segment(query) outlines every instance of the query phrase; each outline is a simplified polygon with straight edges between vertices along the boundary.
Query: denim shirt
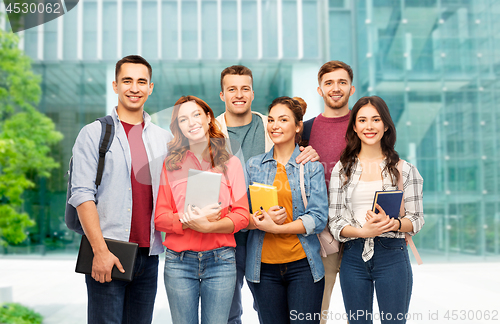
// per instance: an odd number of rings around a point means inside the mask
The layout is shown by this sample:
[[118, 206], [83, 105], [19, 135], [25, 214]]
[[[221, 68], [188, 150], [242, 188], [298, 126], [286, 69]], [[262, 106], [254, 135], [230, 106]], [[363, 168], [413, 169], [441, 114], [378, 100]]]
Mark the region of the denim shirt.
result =
[[[299, 166], [294, 160], [301, 153], [297, 145], [292, 155], [285, 167], [292, 194], [293, 210], [293, 220], [301, 219], [306, 230], [306, 234], [298, 234], [299, 240], [306, 254], [314, 282], [321, 280], [324, 276], [324, 269], [320, 254], [320, 244], [316, 234], [320, 233], [325, 228], [328, 217], [328, 199], [324, 175], [324, 168], [320, 162], [309, 162], [304, 165], [304, 183], [308, 204], [305, 210], [300, 189]], [[277, 170], [277, 163], [273, 158], [274, 146], [269, 152], [250, 158], [246, 165], [247, 179], [251, 182], [255, 182], [269, 185], [273, 185]], [[256, 283], [260, 283], [261, 255], [265, 232], [256, 229], [250, 231], [247, 243], [246, 267], [245, 274], [248, 281]]]
[[[87, 201], [96, 201], [96, 205], [103, 237], [129, 242], [132, 214], [131, 165], [131, 156], [129, 144], [124, 128], [114, 108], [111, 113], [115, 126], [115, 137], [105, 158], [105, 165], [101, 185], [96, 190], [95, 181], [99, 156], [99, 142], [101, 134], [101, 123], [97, 121], [87, 125], [80, 131], [73, 148], [73, 159], [72, 192], [69, 203], [75, 207]], [[153, 192], [153, 210], [152, 215], [154, 215], [162, 166], [167, 153], [167, 144], [172, 138], [171, 133], [151, 123], [151, 117], [144, 111], [144, 126], [142, 137], [148, 158]], [[161, 233], [155, 230], [154, 223], [154, 217], [151, 217], [150, 255], [156, 255], [163, 252]]]

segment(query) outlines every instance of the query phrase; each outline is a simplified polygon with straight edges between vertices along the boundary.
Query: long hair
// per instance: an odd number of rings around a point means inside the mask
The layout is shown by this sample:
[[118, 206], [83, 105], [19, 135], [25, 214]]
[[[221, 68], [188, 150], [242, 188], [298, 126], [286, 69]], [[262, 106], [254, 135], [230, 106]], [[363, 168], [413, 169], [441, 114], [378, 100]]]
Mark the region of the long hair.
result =
[[202, 157], [211, 163], [212, 168], [220, 167], [224, 173], [226, 169], [225, 163], [229, 160], [230, 156], [226, 149], [226, 139], [216, 123], [213, 112], [207, 103], [201, 99], [194, 96], [182, 96], [175, 104], [172, 115], [170, 126], [171, 131], [174, 137], [173, 140], [168, 143], [168, 155], [165, 160], [166, 169], [170, 171], [181, 169], [181, 163], [184, 159], [190, 147], [188, 139], [183, 135], [178, 125], [178, 116], [180, 108], [183, 104], [192, 101], [194, 101], [210, 118], [208, 133], [209, 137], [207, 148], [206, 148], [203, 153]]
[[347, 144], [341, 155], [340, 160], [343, 166], [343, 172], [346, 176], [344, 184], [346, 184], [354, 171], [356, 159], [361, 149], [361, 141], [354, 129], [355, 124], [358, 112], [363, 107], [370, 104], [378, 111], [384, 125], [387, 129], [381, 139], [381, 149], [387, 161], [386, 165], [383, 171], [386, 170], [392, 175], [393, 185], [396, 185], [399, 178], [399, 172], [397, 169], [396, 165], [399, 160], [399, 156], [394, 148], [396, 141], [396, 129], [391, 117], [389, 110], [384, 100], [377, 96], [370, 96], [368, 97], [363, 97], [358, 100], [352, 109], [345, 137]]
[[299, 101], [294, 98], [286, 97], [288, 96], [282, 96], [284, 97], [279, 97], [273, 100], [273, 102], [269, 105], [268, 110], [268, 115], [272, 108], [277, 105], [280, 104], [287, 106], [291, 110], [293, 114], [294, 120], [296, 126], [301, 126], [299, 133], [295, 136], [295, 143], [301, 143], [301, 136], [303, 129], [301, 122], [303, 119], [302, 107]]

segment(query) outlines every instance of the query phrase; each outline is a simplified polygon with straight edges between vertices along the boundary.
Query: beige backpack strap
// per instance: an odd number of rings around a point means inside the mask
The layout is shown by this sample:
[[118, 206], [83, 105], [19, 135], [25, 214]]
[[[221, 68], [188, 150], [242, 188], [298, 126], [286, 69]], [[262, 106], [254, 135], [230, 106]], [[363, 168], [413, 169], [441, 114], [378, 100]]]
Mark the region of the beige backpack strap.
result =
[[307, 208], [307, 203], [308, 205], [307, 199], [306, 192], [305, 194], [304, 179], [304, 165], [301, 163], [300, 162], [299, 169], [299, 174], [300, 178], [299, 180], [300, 184], [300, 188], [303, 202], [305, 208]]
[[[399, 173], [398, 184], [398, 189], [402, 191], [403, 191], [403, 195], [404, 195], [403, 180], [402, 169], [404, 161], [405, 160], [400, 159], [397, 164], [397, 168]], [[400, 217], [404, 217], [406, 213], [405, 211], [404, 200], [404, 196], [403, 197], [400, 208]]]
[[[399, 172], [398, 189], [402, 191], [403, 191], [403, 197], [401, 206], [400, 211], [400, 217], [404, 217], [406, 213], [405, 211], [404, 202], [404, 194], [403, 177], [402, 170], [404, 162], [401, 158], [398, 162], [397, 167]], [[405, 239], [408, 244], [409, 244], [412, 251], [414, 255], [418, 265], [424, 264], [413, 241], [411, 236], [407, 233], [405, 233]]]

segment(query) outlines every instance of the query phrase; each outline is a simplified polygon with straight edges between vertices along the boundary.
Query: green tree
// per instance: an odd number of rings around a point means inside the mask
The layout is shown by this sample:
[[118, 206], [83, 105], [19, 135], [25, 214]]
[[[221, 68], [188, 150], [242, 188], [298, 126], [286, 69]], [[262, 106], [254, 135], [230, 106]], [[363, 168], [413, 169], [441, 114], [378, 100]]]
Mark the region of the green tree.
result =
[[4, 304], [0, 304], [0, 323], [11, 324], [41, 324], [44, 318], [38, 313], [29, 308], [17, 303], [6, 303]]
[[42, 79], [31, 70], [31, 59], [18, 48], [18, 35], [0, 29], [0, 244], [19, 244], [26, 239], [26, 228], [35, 224], [27, 213], [22, 212], [22, 195], [25, 190], [35, 186], [33, 179], [37, 177], [49, 177], [52, 169], [59, 166], [50, 155], [50, 146], [60, 141], [63, 137], [61, 133], [55, 130], [55, 126], [51, 119], [35, 109], [41, 95], [40, 83]]

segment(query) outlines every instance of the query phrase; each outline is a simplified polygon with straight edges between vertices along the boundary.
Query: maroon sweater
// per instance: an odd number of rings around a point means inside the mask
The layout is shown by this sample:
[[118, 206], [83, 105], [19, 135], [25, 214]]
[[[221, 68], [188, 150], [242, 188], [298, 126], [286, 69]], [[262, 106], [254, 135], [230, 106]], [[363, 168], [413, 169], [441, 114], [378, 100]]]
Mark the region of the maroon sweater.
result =
[[150, 171], [147, 153], [142, 139], [142, 135], [144, 124], [132, 125], [121, 121], [127, 135], [130, 149], [132, 163], [131, 170], [132, 209], [132, 219], [129, 242], [139, 243], [139, 247], [150, 247], [151, 220], [153, 207], [153, 198]]
[[311, 131], [309, 142], [310, 145], [316, 150], [320, 157], [320, 161], [323, 165], [325, 170], [325, 179], [328, 190], [332, 169], [339, 160], [340, 156], [346, 145], [345, 136], [350, 116], [350, 110], [346, 116], [329, 118], [319, 114], [315, 119]]

